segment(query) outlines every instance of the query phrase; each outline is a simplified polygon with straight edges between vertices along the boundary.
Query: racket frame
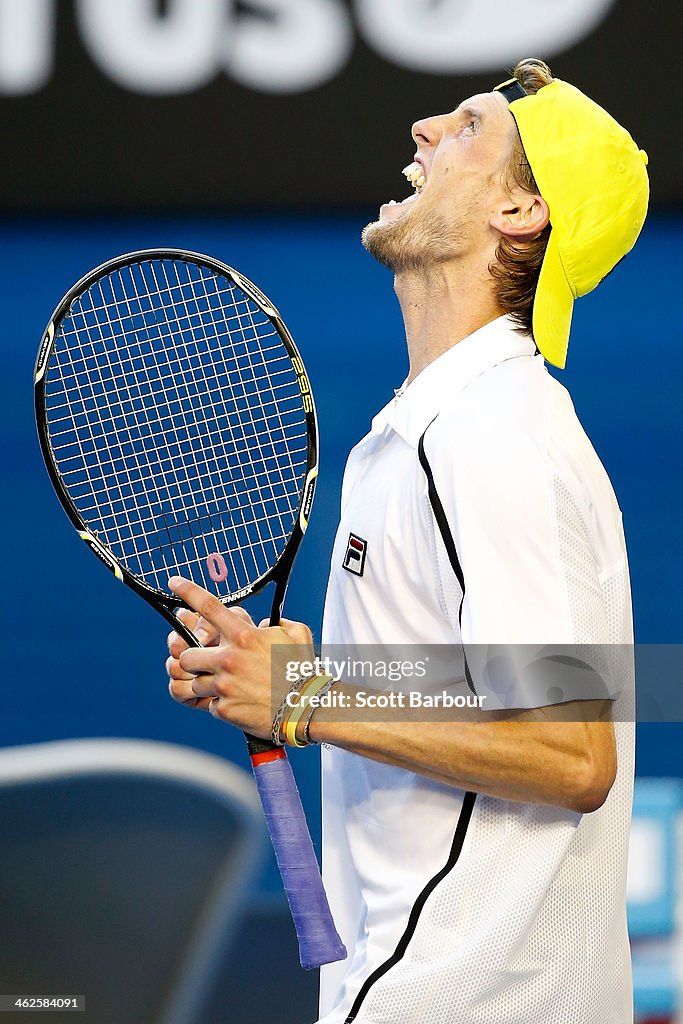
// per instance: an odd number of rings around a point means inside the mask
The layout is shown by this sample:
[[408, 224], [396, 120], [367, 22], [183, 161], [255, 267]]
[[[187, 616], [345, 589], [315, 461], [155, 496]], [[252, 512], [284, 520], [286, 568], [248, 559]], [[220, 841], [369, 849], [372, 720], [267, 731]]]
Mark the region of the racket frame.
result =
[[57, 306], [44, 332], [34, 369], [34, 396], [37, 431], [45, 465], [60, 502], [80, 537], [114, 575], [161, 613], [186, 642], [198, 647], [197, 639], [176, 615], [177, 609], [189, 607], [177, 597], [156, 589], [134, 575], [88, 527], [71, 498], [56, 464], [49, 435], [45, 395], [45, 377], [60, 325], [68, 315], [72, 304], [97, 281], [123, 268], [139, 263], [166, 259], [190, 263], [226, 277], [245, 293], [263, 312], [277, 332], [291, 360], [301, 393], [306, 424], [307, 444], [306, 475], [291, 536], [273, 566], [243, 589], [216, 597], [225, 606], [233, 605], [261, 591], [271, 582], [275, 583], [270, 619], [271, 625], [278, 625], [293, 563], [308, 524], [318, 473], [318, 434], [315, 404], [306, 370], [297, 347], [277, 308], [254, 283], [228, 264], [206, 255], [179, 248], [153, 248], [134, 251], [109, 260], [87, 273], [66, 293]]

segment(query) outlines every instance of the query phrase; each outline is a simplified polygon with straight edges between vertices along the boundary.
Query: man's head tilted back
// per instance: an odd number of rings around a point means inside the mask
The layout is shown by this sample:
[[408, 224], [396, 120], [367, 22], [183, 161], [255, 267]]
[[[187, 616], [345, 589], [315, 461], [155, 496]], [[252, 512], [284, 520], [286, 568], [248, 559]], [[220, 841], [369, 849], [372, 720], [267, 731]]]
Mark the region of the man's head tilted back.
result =
[[532, 59], [518, 63], [512, 80], [497, 88], [509, 102], [525, 155], [541, 195], [548, 203], [551, 227], [533, 302], [533, 331], [537, 346], [548, 361], [562, 368], [565, 364], [574, 299], [590, 292], [634, 246], [645, 219], [649, 195], [646, 153], [638, 148], [629, 134], [602, 108], [570, 84], [552, 78], [546, 64]]
[[554, 78], [546, 64], [536, 58], [519, 61], [511, 79], [492, 91], [465, 100], [455, 111], [416, 122], [411, 132], [417, 145], [416, 162], [406, 170], [418, 193], [402, 203], [382, 206], [379, 220], [365, 228], [362, 240], [370, 252], [397, 274], [414, 271], [428, 273], [451, 262], [475, 277], [490, 272], [497, 309], [510, 315], [519, 328], [533, 335], [538, 348], [549, 362], [564, 367], [574, 300], [590, 292], [633, 247], [644, 222], [649, 196], [646, 154], [638, 148], [629, 134], [602, 108], [570, 84]]

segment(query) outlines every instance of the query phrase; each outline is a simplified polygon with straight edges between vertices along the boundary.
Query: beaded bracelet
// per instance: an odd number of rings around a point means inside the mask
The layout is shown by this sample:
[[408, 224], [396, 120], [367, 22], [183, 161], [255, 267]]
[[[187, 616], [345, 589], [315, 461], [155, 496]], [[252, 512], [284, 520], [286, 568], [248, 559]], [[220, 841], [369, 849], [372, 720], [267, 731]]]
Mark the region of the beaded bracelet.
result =
[[308, 709], [311, 699], [319, 694], [333, 679], [328, 675], [319, 675], [312, 677], [305, 681], [299, 691], [299, 702], [285, 716], [281, 729], [284, 734], [287, 743], [291, 746], [301, 748], [307, 746], [310, 742], [302, 742], [297, 738], [296, 733], [299, 722]]
[[287, 742], [283, 735], [283, 725], [286, 714], [291, 709], [289, 701], [290, 696], [294, 693], [299, 692], [299, 688], [315, 676], [313, 674], [299, 676], [291, 686], [283, 698], [275, 714], [272, 725], [271, 734], [271, 740], [274, 745], [279, 746], [284, 746]]

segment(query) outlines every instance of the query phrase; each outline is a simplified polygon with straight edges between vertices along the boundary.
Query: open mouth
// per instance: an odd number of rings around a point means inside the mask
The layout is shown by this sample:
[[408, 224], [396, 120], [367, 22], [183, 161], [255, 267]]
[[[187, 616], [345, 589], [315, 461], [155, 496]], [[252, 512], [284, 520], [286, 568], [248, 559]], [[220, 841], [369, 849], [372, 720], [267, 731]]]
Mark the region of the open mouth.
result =
[[421, 192], [426, 182], [426, 177], [420, 164], [414, 162], [405, 167], [402, 173], [413, 186], [418, 194]]
[[391, 206], [404, 205], [415, 201], [421, 193], [426, 183], [426, 177], [420, 164], [414, 162], [405, 167], [402, 173], [413, 186], [414, 192], [401, 201], [392, 200], [386, 205]]

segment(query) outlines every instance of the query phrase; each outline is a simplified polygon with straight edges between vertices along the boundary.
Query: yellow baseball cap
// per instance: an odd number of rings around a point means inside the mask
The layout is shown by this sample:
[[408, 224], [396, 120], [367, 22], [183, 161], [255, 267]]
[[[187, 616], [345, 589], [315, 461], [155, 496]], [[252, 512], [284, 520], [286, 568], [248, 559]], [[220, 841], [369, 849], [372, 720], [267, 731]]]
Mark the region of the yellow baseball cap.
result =
[[546, 360], [562, 369], [565, 365], [574, 300], [590, 292], [634, 246], [645, 219], [649, 195], [646, 152], [639, 149], [628, 132], [608, 113], [574, 86], [557, 79], [528, 96], [515, 79], [496, 87], [509, 102], [527, 158], [541, 194], [548, 204], [552, 229], [540, 273], [533, 305], [533, 332], [536, 345]]

